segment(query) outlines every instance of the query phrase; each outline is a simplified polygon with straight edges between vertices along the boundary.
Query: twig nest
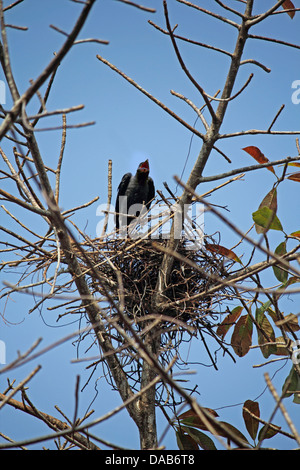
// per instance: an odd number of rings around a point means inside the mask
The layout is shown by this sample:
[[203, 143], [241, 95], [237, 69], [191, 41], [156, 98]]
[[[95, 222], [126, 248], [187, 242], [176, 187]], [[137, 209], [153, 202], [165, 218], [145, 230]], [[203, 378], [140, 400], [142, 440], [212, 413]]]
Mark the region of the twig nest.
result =
[[[91, 281], [93, 292], [104, 294], [103, 286], [109, 290], [115, 301], [120, 302], [124, 305], [124, 313], [130, 318], [145, 317], [156, 313], [153, 304], [153, 300], [156, 289], [158, 274], [167, 244], [167, 240], [141, 240], [135, 241], [128, 239], [108, 239], [94, 243], [95, 250], [90, 256], [99, 275], [97, 279], [91, 273]], [[215, 292], [209, 295], [209, 289], [218, 283], [210, 276], [227, 277], [222, 258], [216, 256], [202, 248], [197, 250], [190, 249], [186, 241], [181, 240], [177, 249], [168, 285], [165, 294], [165, 307], [163, 313], [164, 317], [176, 318], [182, 321], [192, 323], [207, 323], [207, 317], [212, 314], [218, 298]]]

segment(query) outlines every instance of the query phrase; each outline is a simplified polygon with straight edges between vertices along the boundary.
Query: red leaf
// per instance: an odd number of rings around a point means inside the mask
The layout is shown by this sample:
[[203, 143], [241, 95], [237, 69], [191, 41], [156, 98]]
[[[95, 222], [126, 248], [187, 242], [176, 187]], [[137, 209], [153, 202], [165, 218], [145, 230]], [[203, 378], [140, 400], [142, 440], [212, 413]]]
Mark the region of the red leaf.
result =
[[[270, 162], [269, 161], [268, 158], [267, 159], [263, 153], [262, 153], [258, 147], [253, 146], [249, 146], [242, 149], [243, 150], [245, 151], [254, 158], [257, 162], [261, 164]], [[275, 174], [274, 168], [271, 166], [267, 167], [268, 170]]]
[[299, 182], [300, 182], [300, 172], [292, 174], [291, 175], [286, 178], [294, 181]]
[[230, 327], [236, 322], [240, 316], [243, 309], [243, 307], [241, 306], [237, 306], [229, 313], [218, 327], [216, 332], [218, 336], [221, 336], [223, 340]]
[[231, 259], [237, 262], [241, 263], [240, 259], [237, 256], [234, 252], [220, 245], [212, 244], [206, 244], [205, 247], [210, 251], [214, 253], [216, 253]]
[[[291, 10], [295, 8], [294, 4], [289, 0], [287, 0], [283, 2], [282, 7], [286, 10]], [[295, 14], [295, 11], [286, 11], [292, 20]]]
[[290, 234], [290, 238], [291, 237], [299, 238], [300, 240], [300, 230], [298, 231], [296, 231]]

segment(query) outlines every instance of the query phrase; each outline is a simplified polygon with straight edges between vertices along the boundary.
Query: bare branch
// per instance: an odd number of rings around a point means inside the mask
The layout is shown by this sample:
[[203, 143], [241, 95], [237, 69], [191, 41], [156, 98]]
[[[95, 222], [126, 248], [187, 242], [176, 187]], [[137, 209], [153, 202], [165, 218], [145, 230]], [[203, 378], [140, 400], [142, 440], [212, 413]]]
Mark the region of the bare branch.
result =
[[293, 48], [300, 49], [300, 45], [299, 45], [285, 41], [279, 39], [262, 36], [259, 35], [249, 34], [249, 38], [261, 40], [269, 42], [273, 42], [273, 43], [282, 45]]
[[143, 6], [136, 3], [132, 1], [128, 0], [116, 0], [118, 1], [127, 4], [131, 6], [137, 7], [139, 9], [146, 11], [150, 13], [156, 13], [156, 10], [153, 8]]
[[257, 61], [258, 60], [250, 59], [246, 59], [242, 61], [241, 60], [240, 65], [249, 64], [247, 63], [253, 64], [263, 69], [265, 72], [270, 73], [271, 71], [271, 69], [267, 67], [263, 64]]
[[210, 176], [202, 177], [200, 179], [200, 183], [214, 181], [225, 178], [230, 177], [234, 175], [247, 172], [261, 169], [284, 164], [290, 162], [295, 161], [299, 161], [300, 157], [298, 156], [296, 157], [289, 157], [271, 162], [243, 167], [232, 170], [231, 171], [220, 174]]
[[41, 366], [37, 366], [33, 371], [14, 388], [10, 394], [3, 398], [1, 402], [0, 403], [0, 409], [4, 407], [3, 406], [21, 389], [27, 383], [38, 373], [41, 368]]
[[[72, 427], [70, 427], [65, 423], [50, 415], [42, 412], [36, 409], [30, 401], [30, 406], [27, 406], [20, 402], [11, 398], [7, 399], [7, 397], [0, 392], [0, 405], [5, 401], [11, 406], [18, 410], [20, 410], [43, 421], [54, 430], [62, 430], [65, 437], [71, 442], [76, 443], [84, 449], [95, 450], [99, 450], [99, 447], [94, 444], [90, 439], [77, 432], [74, 432]], [[15, 443], [12, 443], [10, 447], [19, 446]], [[6, 446], [1, 445], [2, 449]], [[27, 401], [29, 401], [28, 398], [27, 396]]]
[[174, 118], [189, 130], [202, 139], [204, 138], [203, 134], [198, 131], [198, 130], [191, 126], [185, 121], [177, 115], [169, 108], [139, 85], [135, 81], [129, 77], [119, 69], [108, 61], [99, 55], [95, 56], [102, 62], [120, 75], [124, 78], [141, 92], [144, 94], [154, 102], [160, 107]]
[[247, 20], [248, 25], [252, 26], [251, 27], [257, 24], [265, 19], [278, 9], [283, 4], [285, 0], [277, 0], [277, 3], [274, 4], [273, 7], [272, 7], [264, 13], [254, 18], [250, 19]]
[[268, 129], [268, 132], [270, 132], [272, 128], [279, 116], [283, 110], [285, 106], [284, 104], [283, 104], [278, 111], [275, 116], [270, 125]]
[[[95, 3], [95, 0], [87, 0], [79, 17], [72, 31], [67, 38], [65, 42], [57, 54], [45, 68], [41, 74], [19, 99], [14, 92], [14, 100], [15, 102], [10, 112], [6, 117], [0, 127], [0, 140], [2, 139], [18, 116], [20, 114], [23, 103], [28, 103], [37, 91], [55, 70], [72, 46], [84, 24], [90, 11]], [[13, 91], [15, 87], [10, 79], [10, 87]]]
[[172, 42], [173, 47], [181, 67], [189, 79], [200, 93], [201, 94], [214, 122], [217, 120], [215, 113], [208, 98], [212, 99], [205, 93], [203, 89], [190, 73], [185, 64], [182, 58], [176, 43], [170, 23], [169, 18], [166, 0], [163, 1], [163, 2], [167, 28]]
[[269, 257], [271, 257], [280, 265], [288, 270], [292, 271], [296, 276], [300, 277], [300, 271], [295, 268], [285, 261], [283, 257], [281, 257], [274, 253], [268, 250], [261, 245], [261, 243], [257, 242], [249, 237], [245, 234], [237, 227], [227, 219], [214, 207], [205, 200], [205, 199], [198, 196], [194, 190], [186, 184], [185, 184], [176, 176], [173, 178], [183, 187], [193, 195], [193, 197], [207, 206], [208, 206], [210, 211], [214, 213], [214, 214], [234, 231], [254, 246], [260, 250]]
[[25, 0], [16, 0], [16, 1], [4, 8], [3, 7], [3, 11], [6, 11], [13, 8], [24, 1]]
[[[94, 42], [100, 44], [108, 45], [109, 43], [109, 41], [95, 38], [91, 38], [89, 39], [83, 39], [74, 41], [74, 45], [83, 43]], [[50, 24], [50, 27], [56, 31], [68, 37], [69, 35], [69, 34], [54, 25]]]
[[253, 77], [253, 73], [251, 73], [247, 80], [240, 90], [237, 93], [232, 96], [228, 98], [219, 98], [213, 97], [204, 92], [209, 99], [221, 102], [226, 102], [230, 101], [234, 99], [241, 94], [244, 89], [248, 86], [251, 81]]
[[176, 0], [179, 2], [184, 4], [188, 6], [196, 9], [201, 12], [209, 15], [236, 28], [239, 29], [239, 24], [220, 15], [210, 11], [198, 6], [198, 5], [192, 3], [192, 2], [185, 0]]
[[[232, 53], [220, 48], [204, 43], [181, 36], [174, 34], [174, 30], [173, 29], [173, 34], [174, 38], [178, 39], [191, 44], [210, 49], [221, 53], [226, 55], [230, 57], [232, 57]], [[160, 27], [150, 20], [148, 20], [148, 23], [158, 30], [164, 34], [169, 35], [169, 32]]]
[[272, 382], [268, 373], [264, 374], [267, 385], [272, 395], [276, 402], [276, 409], [279, 407], [292, 433], [298, 444], [299, 446], [300, 444], [300, 437], [294, 424], [290, 418], [282, 401], [283, 399], [283, 392], [280, 398], [275, 388], [272, 383]]
[[109, 160], [108, 163], [108, 191], [107, 210], [105, 216], [105, 220], [102, 233], [102, 238], [106, 232], [108, 223], [108, 219], [109, 215], [108, 211], [111, 203], [112, 191], [112, 160]]

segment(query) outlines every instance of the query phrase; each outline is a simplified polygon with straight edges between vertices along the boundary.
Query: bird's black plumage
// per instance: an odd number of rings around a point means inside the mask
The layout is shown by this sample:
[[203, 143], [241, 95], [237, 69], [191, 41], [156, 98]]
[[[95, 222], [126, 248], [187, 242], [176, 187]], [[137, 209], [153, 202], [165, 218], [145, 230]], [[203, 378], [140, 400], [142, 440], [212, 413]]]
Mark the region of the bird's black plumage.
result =
[[[148, 210], [155, 195], [155, 189], [153, 181], [151, 177], [149, 177], [149, 167], [148, 160], [140, 164], [135, 175], [127, 173], [123, 176], [118, 188], [118, 191], [115, 208], [116, 214], [115, 220], [117, 229], [129, 225], [134, 218], [134, 216], [138, 216], [140, 212], [139, 207], [134, 205], [144, 205]], [[134, 215], [130, 217], [125, 214]]]

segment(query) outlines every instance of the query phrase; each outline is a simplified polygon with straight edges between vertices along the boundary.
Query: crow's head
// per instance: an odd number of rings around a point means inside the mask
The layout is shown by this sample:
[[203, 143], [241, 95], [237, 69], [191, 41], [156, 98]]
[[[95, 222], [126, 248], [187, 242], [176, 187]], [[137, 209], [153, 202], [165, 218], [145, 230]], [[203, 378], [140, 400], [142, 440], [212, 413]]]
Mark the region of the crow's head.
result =
[[137, 171], [139, 175], [140, 174], [143, 174], [148, 176], [149, 172], [149, 165], [148, 158], [147, 160], [141, 163], [140, 164]]

